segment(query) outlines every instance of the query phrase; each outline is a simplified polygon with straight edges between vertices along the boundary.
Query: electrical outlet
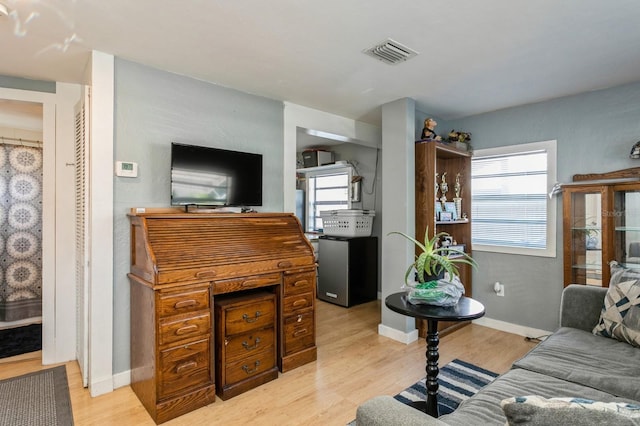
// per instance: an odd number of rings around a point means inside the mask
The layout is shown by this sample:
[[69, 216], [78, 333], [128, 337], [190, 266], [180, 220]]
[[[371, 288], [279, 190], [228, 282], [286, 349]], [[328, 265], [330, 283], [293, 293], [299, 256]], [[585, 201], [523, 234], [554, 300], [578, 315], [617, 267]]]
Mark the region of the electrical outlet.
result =
[[505, 289], [504, 288], [504, 284], [502, 284], [499, 282], [495, 282], [493, 289], [497, 296], [504, 297], [504, 293]]

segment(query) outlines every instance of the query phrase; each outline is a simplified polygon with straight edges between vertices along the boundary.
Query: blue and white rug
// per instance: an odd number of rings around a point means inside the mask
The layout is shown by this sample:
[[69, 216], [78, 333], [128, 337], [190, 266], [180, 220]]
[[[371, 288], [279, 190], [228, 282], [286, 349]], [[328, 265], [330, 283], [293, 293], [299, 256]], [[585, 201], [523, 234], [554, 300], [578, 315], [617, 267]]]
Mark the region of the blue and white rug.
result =
[[[438, 379], [439, 386], [438, 395], [438, 405], [440, 415], [448, 414], [454, 411], [460, 403], [474, 395], [477, 391], [497, 378], [498, 374], [481, 368], [473, 364], [462, 361], [458, 359], [455, 359], [440, 369]], [[425, 377], [418, 382], [393, 397], [399, 401], [409, 405], [413, 402], [421, 401], [425, 401], [426, 397]]]

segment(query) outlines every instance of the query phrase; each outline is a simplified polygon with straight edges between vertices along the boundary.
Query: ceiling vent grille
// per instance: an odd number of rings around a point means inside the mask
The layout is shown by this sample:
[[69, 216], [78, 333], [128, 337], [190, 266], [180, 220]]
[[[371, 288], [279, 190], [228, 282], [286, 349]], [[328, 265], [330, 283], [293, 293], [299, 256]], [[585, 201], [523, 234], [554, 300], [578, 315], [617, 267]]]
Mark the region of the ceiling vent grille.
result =
[[393, 65], [406, 61], [411, 58], [416, 56], [419, 53], [411, 49], [392, 39], [388, 39], [362, 52], [388, 64]]

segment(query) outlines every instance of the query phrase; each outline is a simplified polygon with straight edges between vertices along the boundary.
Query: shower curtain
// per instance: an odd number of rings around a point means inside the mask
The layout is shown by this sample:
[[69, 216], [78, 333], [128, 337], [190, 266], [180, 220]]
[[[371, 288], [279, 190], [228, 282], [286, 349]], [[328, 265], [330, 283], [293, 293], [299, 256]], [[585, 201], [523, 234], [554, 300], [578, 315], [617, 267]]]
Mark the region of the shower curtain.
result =
[[0, 145], [0, 321], [12, 321], [41, 316], [42, 306], [42, 149], [15, 145]]

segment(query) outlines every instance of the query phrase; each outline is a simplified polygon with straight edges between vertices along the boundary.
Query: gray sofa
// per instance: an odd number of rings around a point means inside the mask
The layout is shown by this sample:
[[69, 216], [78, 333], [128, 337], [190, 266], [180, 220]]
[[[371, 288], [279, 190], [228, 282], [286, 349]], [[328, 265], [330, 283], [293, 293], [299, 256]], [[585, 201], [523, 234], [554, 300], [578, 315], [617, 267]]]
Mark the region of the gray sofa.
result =
[[[507, 398], [534, 395], [546, 398], [577, 397], [595, 401], [640, 404], [640, 349], [624, 342], [592, 334], [592, 330], [599, 320], [607, 288], [573, 285], [564, 289], [561, 303], [560, 328], [521, 359], [515, 362], [510, 370], [482, 389], [475, 395], [461, 404], [453, 413], [435, 419], [388, 396], [379, 396], [365, 402], [357, 408], [356, 425], [364, 426], [401, 425], [405, 426], [420, 425], [506, 425], [507, 417], [500, 403]], [[640, 419], [622, 419], [600, 418], [597, 412], [591, 413], [588, 421], [575, 419], [574, 412], [564, 413], [557, 409], [551, 417], [527, 415], [509, 413], [509, 424], [640, 424]]]

